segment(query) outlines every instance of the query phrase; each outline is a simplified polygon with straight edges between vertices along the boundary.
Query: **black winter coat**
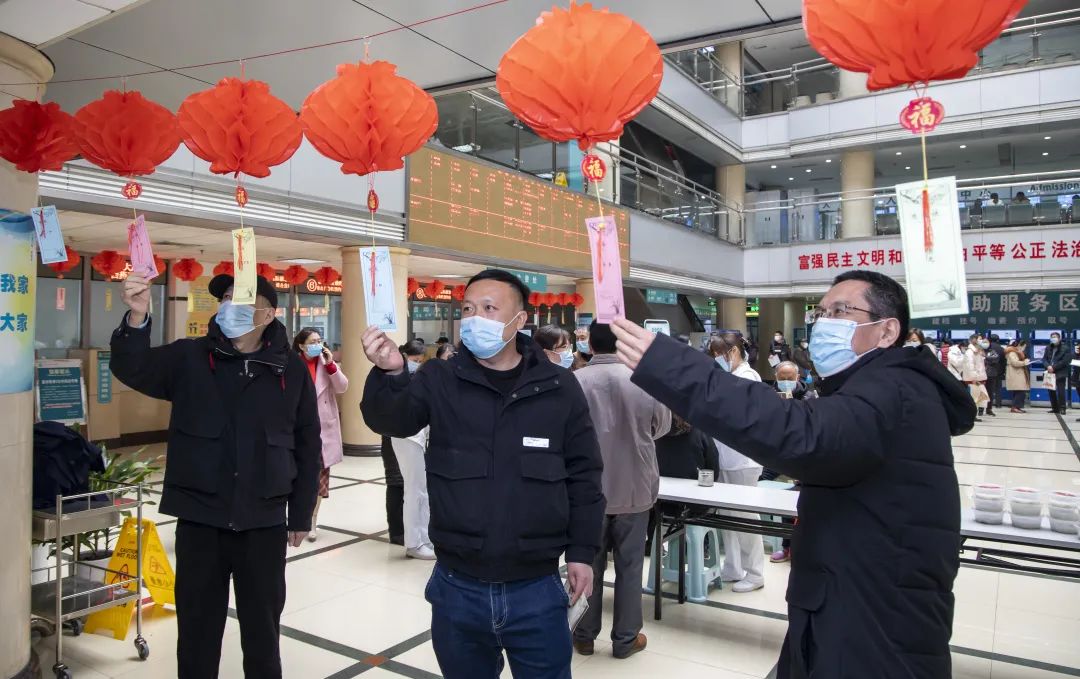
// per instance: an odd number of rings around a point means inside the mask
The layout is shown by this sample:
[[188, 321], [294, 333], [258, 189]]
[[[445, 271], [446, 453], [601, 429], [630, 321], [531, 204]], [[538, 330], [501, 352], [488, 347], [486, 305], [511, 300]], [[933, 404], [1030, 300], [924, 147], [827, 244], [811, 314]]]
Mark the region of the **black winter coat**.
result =
[[465, 346], [449, 361], [427, 361], [413, 377], [406, 372], [393, 376], [374, 368], [367, 378], [361, 407], [366, 424], [379, 434], [403, 439], [430, 425], [429, 447], [425, 456], [430, 507], [429, 533], [441, 564], [476, 578], [495, 581], [514, 581], [557, 573], [559, 557], [565, 552], [567, 561], [591, 564], [599, 546], [605, 506], [601, 483], [602, 459], [584, 393], [572, 373], [552, 364], [529, 337], [519, 334], [516, 343], [526, 365], [512, 392], [505, 396], [493, 386]]
[[118, 380], [143, 394], [172, 402], [161, 512], [185, 520], [238, 531], [287, 524], [292, 531], [310, 531], [321, 465], [321, 431], [313, 382], [301, 358], [290, 349], [285, 327], [276, 320], [265, 331], [263, 348], [253, 354], [239, 354], [212, 319], [207, 337], [181, 340], [160, 347], [150, 348], [150, 321], [142, 330], [128, 327], [125, 320], [112, 336], [110, 368]]
[[699, 478], [698, 470], [707, 469], [714, 471], [714, 479], [720, 479], [719, 454], [713, 440], [695, 427], [686, 432], [678, 432], [674, 429], [666, 435], [655, 441], [656, 454], [660, 476], [695, 480]]
[[868, 679], [945, 679], [951, 676], [950, 640], [954, 605], [952, 586], [959, 567], [960, 501], [950, 437], [970, 431], [977, 410], [966, 388], [926, 351], [893, 348], [873, 351], [849, 369], [822, 382], [822, 398], [804, 401], [778, 398], [768, 385], [732, 377], [703, 355], [658, 336], [636, 371], [632, 381], [708, 434], [761, 463], [802, 482], [788, 591], [789, 627], [778, 674], [779, 678]]
[[1056, 345], [1047, 346], [1043, 360], [1044, 367], [1053, 367], [1055, 374], [1067, 378], [1072, 358], [1072, 351], [1063, 341]]

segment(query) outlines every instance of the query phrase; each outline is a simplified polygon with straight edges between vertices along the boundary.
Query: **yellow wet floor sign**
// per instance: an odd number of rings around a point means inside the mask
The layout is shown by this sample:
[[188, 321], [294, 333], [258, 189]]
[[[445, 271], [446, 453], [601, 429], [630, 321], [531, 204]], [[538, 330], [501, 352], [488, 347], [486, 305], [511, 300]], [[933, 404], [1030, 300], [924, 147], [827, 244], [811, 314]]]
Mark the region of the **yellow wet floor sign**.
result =
[[[142, 537], [143, 577], [145, 585], [156, 604], [175, 604], [174, 584], [175, 580], [174, 573], [153, 521], [145, 518], [142, 522]], [[136, 586], [133, 579], [137, 573], [136, 560], [138, 556], [136, 518], [125, 518], [113, 555], [108, 563], [108, 569], [117, 573], [105, 573], [105, 581], [111, 583], [124, 583], [128, 576], [132, 579], [122, 586], [133, 592]], [[138, 599], [132, 599], [128, 603], [91, 614], [87, 619], [85, 628], [89, 633], [101, 629], [111, 630], [115, 639], [125, 640], [130, 624], [132, 611]]]

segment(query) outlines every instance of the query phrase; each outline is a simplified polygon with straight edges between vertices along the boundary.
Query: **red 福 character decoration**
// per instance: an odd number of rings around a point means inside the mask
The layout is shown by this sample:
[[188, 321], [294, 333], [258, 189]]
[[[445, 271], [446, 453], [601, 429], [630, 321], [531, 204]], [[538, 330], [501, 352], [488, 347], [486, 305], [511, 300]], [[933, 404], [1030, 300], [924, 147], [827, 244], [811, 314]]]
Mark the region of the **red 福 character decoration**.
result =
[[603, 160], [598, 156], [594, 154], [589, 154], [583, 157], [581, 164], [581, 170], [582, 174], [588, 181], [599, 182], [605, 178], [607, 169]]
[[74, 136], [74, 120], [72, 116], [62, 111], [57, 103], [41, 104], [35, 101], [16, 99], [11, 107], [0, 111], [0, 157], [15, 165], [17, 170], [32, 173], [48, 170], [56, 171], [62, 169], [63, 163], [73, 158], [80, 151]]
[[940, 102], [928, 97], [921, 97], [910, 101], [900, 114], [900, 124], [906, 129], [915, 134], [923, 134], [933, 131], [943, 119], [945, 114], [944, 107]]

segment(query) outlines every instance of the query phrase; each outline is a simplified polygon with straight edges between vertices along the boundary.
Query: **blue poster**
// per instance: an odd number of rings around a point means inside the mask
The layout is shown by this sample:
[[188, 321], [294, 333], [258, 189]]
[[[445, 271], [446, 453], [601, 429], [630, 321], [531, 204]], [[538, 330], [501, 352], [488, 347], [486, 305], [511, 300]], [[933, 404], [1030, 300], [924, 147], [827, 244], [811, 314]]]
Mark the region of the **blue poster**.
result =
[[81, 360], [44, 360], [37, 363], [37, 413], [39, 421], [56, 421], [68, 424], [80, 424], [86, 422]]
[[35, 235], [43, 265], [67, 261], [67, 253], [58, 217], [56, 206], [45, 206], [31, 209]]
[[[97, 356], [97, 402], [100, 404], [107, 404], [111, 403], [112, 397], [112, 378], [110, 367], [111, 351], [98, 351]], [[324, 333], [320, 333], [320, 337]]]
[[33, 387], [34, 369], [34, 327], [36, 272], [34, 257], [34, 229], [30, 215], [0, 210], [0, 395], [30, 391]]

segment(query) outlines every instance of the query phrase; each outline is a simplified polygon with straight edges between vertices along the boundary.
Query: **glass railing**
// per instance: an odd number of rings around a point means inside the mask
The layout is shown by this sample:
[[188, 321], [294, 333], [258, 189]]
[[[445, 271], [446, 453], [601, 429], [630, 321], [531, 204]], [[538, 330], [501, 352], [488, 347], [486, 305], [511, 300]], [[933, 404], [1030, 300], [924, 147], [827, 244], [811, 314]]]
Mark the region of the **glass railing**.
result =
[[[481, 90], [437, 96], [440, 124], [435, 136], [439, 144], [575, 190], [585, 191], [579, 168], [581, 155], [574, 143], [558, 144], [542, 139], [513, 117], [492, 87]], [[729, 205], [719, 193], [687, 178], [670, 168], [622, 148], [609, 144], [598, 144], [597, 150], [609, 159], [609, 171], [614, 180], [602, 197], [618, 204], [644, 212], [687, 228], [735, 243], [741, 242], [742, 234], [739, 225], [739, 206]]]
[[[975, 229], [1059, 224], [1080, 222], [1080, 169], [957, 180], [959, 221], [963, 230]], [[746, 233], [746, 245], [751, 246], [834, 240], [845, 237], [843, 210], [845, 204], [872, 204], [872, 235], [898, 235], [900, 230], [895, 191], [890, 188], [878, 188], [870, 196], [863, 193], [826, 193], [803, 197], [748, 203], [742, 212]], [[1019, 191], [1025, 196], [1017, 201]]]
[[[823, 58], [796, 63], [784, 68], [743, 75], [740, 88], [738, 78], [726, 72], [715, 58], [715, 47], [710, 46], [666, 55], [667, 63], [681, 71], [728, 108], [742, 116], [751, 116], [779, 112], [834, 100], [839, 97], [839, 70]], [[1076, 61], [1080, 58], [1080, 8], [1017, 19], [997, 39], [980, 52], [978, 64], [971, 74], [985, 74], [1026, 67]]]

